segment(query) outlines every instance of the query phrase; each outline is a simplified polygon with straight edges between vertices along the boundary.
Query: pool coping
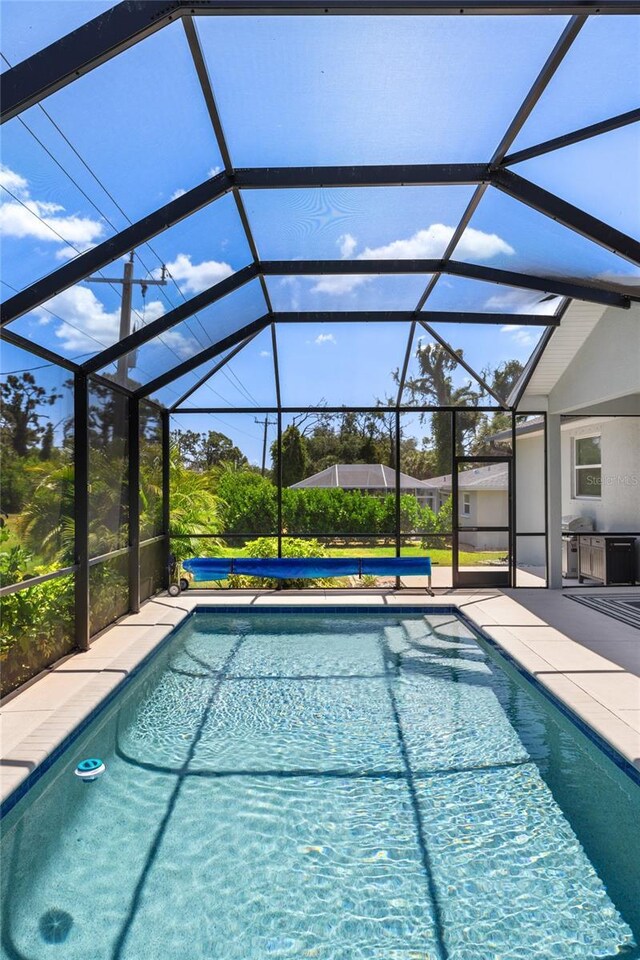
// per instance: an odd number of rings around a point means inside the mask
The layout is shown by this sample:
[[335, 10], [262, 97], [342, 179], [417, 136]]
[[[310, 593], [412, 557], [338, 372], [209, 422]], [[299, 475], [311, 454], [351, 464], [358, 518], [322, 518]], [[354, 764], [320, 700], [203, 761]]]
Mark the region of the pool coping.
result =
[[[0, 817], [5, 816], [88, 726], [145, 667], [169, 641], [175, 632], [196, 610], [246, 614], [264, 611], [398, 613], [454, 612], [498, 654], [571, 721], [624, 772], [640, 785], [640, 733], [625, 720], [625, 702], [617, 712], [582, 686], [579, 678], [612, 675], [616, 683], [635, 681], [640, 689], [639, 678], [555, 630], [512, 598], [501, 593], [457, 594], [435, 597], [380, 591], [363, 595], [311, 596], [307, 593], [254, 593], [233, 597], [198, 594], [176, 598], [160, 595], [144, 604], [139, 614], [128, 615], [94, 640], [88, 652], [71, 655], [0, 705], [3, 733], [0, 763]], [[564, 659], [573, 669], [563, 670], [553, 665], [554, 653]], [[9, 747], [5, 750], [5, 727], [9, 726]], [[583, 671], [575, 667], [581, 663], [588, 664]]]

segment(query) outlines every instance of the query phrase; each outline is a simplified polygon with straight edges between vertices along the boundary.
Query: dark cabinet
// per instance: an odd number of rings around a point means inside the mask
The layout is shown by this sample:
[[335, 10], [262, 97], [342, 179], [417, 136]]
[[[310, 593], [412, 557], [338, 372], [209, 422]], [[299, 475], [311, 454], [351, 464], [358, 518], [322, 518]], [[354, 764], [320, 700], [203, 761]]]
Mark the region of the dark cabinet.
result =
[[579, 583], [587, 579], [599, 581], [605, 585], [616, 584], [635, 584], [636, 576], [635, 537], [600, 536], [579, 537]]

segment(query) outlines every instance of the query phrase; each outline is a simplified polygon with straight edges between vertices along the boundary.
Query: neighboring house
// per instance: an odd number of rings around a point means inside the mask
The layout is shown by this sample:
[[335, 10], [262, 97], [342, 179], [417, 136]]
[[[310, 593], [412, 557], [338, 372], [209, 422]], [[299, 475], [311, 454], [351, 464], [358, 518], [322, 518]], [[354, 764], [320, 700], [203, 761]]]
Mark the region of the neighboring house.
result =
[[[508, 463], [496, 463], [478, 467], [471, 467], [459, 473], [458, 484], [460, 527], [508, 527]], [[487, 550], [491, 551], [508, 550], [508, 534], [495, 531], [467, 531], [461, 530], [459, 540], [461, 545], [477, 550]], [[451, 474], [423, 481], [434, 489], [434, 500], [439, 508], [452, 494], [452, 479]]]
[[[337, 464], [319, 472], [303, 480], [291, 485], [291, 489], [326, 488], [339, 488], [350, 491], [356, 491], [370, 495], [386, 495], [395, 493], [396, 479], [395, 470], [383, 464]], [[400, 490], [402, 494], [415, 496], [421, 506], [429, 506], [433, 508], [433, 491], [428, 485], [432, 481], [423, 481], [400, 472]]]

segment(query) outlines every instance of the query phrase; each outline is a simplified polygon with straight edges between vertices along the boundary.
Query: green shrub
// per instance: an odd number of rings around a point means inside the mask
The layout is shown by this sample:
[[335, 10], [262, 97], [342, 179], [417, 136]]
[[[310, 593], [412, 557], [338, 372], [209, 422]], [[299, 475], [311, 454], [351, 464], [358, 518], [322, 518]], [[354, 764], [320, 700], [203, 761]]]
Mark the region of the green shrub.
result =
[[73, 649], [75, 642], [74, 617], [74, 576], [70, 575], [45, 582], [12, 594], [2, 597], [2, 622], [0, 628], [0, 656], [1, 678], [0, 695], [3, 696]]
[[[229, 579], [229, 586], [233, 588], [255, 588], [273, 589], [277, 586], [288, 589], [299, 589], [309, 586], [329, 586], [337, 584], [335, 579], [330, 578], [277, 580], [268, 578], [233, 575]], [[325, 556], [325, 549], [323, 544], [314, 539], [282, 538], [282, 556], [286, 558], [316, 558]], [[245, 556], [254, 558], [275, 558], [278, 554], [277, 538], [264, 538], [257, 539], [248, 543], [244, 551]]]

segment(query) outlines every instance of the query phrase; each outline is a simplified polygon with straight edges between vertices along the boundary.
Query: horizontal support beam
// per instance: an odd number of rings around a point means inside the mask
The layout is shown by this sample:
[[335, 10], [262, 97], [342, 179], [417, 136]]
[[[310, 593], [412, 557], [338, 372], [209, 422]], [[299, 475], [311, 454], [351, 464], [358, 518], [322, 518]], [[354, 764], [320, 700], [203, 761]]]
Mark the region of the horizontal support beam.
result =
[[78, 565], [74, 564], [51, 572], [14, 583], [5, 585], [0, 588], [0, 597], [11, 595], [57, 578], [74, 574], [78, 570]]
[[640, 264], [640, 242], [533, 183], [505, 169], [497, 169], [492, 174], [492, 185], [501, 191], [577, 233], [635, 264]]
[[267, 327], [271, 322], [271, 317], [267, 314], [240, 329], [195, 355], [176, 367], [159, 376], [135, 392], [134, 396], [140, 399], [147, 397], [155, 391], [164, 387], [185, 374], [190, 372], [203, 363], [214, 358], [226, 350], [234, 347], [247, 338]]
[[184, 1], [184, 5], [194, 15], [273, 16], [291, 15], [318, 16], [407, 15], [411, 16], [482, 15], [492, 16], [509, 15], [545, 15], [630, 14], [640, 12], [640, 4], [635, 0], [580, 0], [513, 0], [441, 0], [340, 0], [328, 3], [323, 0], [206, 0], [194, 3]]
[[7, 300], [0, 306], [0, 327], [43, 304], [54, 296], [127, 253], [229, 192], [233, 185], [225, 173], [221, 173], [197, 186], [93, 248], [77, 257]]
[[296, 260], [260, 261], [259, 270], [266, 276], [305, 276], [328, 275], [353, 275], [428, 274], [441, 271], [444, 263], [439, 259], [378, 259], [370, 260], [349, 259], [345, 260]]
[[620, 128], [635, 122], [640, 122], [640, 109], [635, 109], [630, 111], [585, 127], [513, 153], [506, 156], [501, 165], [503, 167], [514, 165], [536, 157]]
[[640, 292], [636, 295], [623, 294], [605, 287], [579, 282], [569, 278], [538, 276], [457, 261], [427, 260], [408, 260], [351, 260], [265, 261], [260, 263], [259, 270], [266, 275], [286, 276], [359, 275], [414, 274], [444, 273], [472, 278], [488, 282], [544, 292], [607, 305], [629, 308], [631, 299], [640, 298]]
[[[448, 412], [467, 412], [492, 413], [496, 411], [496, 406], [468, 406], [398, 405], [378, 406], [370, 407], [356, 406], [328, 407], [282, 406], [279, 411], [277, 407], [231, 407], [176, 408], [171, 410], [171, 414], [226, 414], [269, 413], [274, 414], [279, 412], [286, 414], [309, 413], [339, 415], [346, 413], [358, 413], [388, 415], [397, 411], [408, 414], [419, 413]], [[505, 405], [502, 409], [508, 409]]]
[[470, 312], [424, 311], [417, 313], [413, 311], [308, 311], [306, 312], [274, 312], [271, 317], [275, 323], [353, 323], [382, 322], [386, 323], [409, 322], [419, 319], [429, 323], [481, 324], [493, 324], [528, 326], [559, 326], [559, 317], [530, 314], [513, 314]]
[[4, 122], [184, 15], [279, 16], [400, 16], [470, 16], [521, 16], [626, 15], [640, 13], [640, 0], [504, 0], [382, 0], [346, 0], [330, 3], [319, 0], [209, 0], [192, 3], [185, 0], [124, 0], [9, 70], [3, 76], [4, 95], [1, 118]]
[[574, 280], [570, 278], [538, 276], [456, 261], [447, 261], [444, 273], [466, 277], [492, 283], [542, 292], [625, 309], [630, 307], [630, 297], [608, 289]]
[[250, 189], [360, 187], [421, 185], [444, 185], [451, 184], [464, 185], [475, 184], [491, 178], [489, 164], [460, 164], [355, 165], [343, 166], [286, 167], [254, 168], [237, 168], [233, 174], [234, 184], [241, 189]]
[[140, 328], [125, 338], [102, 351], [84, 364], [82, 369], [87, 373], [93, 373], [107, 366], [165, 332], [179, 323], [188, 319], [199, 311], [209, 306], [257, 277], [257, 268], [253, 265], [249, 265], [207, 289], [156, 320]]

